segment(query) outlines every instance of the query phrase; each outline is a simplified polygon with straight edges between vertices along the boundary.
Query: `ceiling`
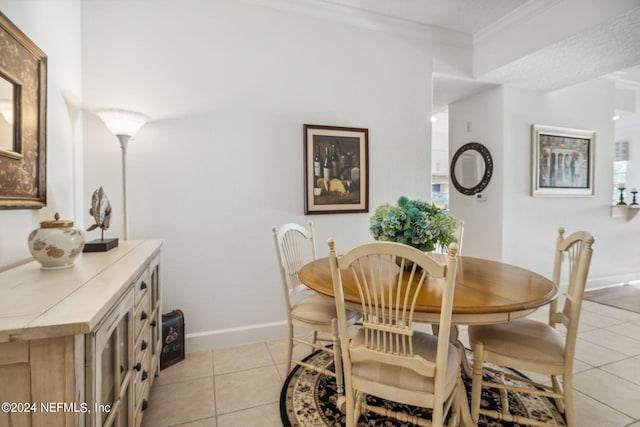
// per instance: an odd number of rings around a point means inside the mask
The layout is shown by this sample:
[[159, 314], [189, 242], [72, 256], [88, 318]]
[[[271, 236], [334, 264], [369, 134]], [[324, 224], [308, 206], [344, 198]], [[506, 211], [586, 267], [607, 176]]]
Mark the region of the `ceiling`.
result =
[[[414, 29], [424, 28], [457, 32], [472, 41], [475, 55], [478, 39], [498, 34], [508, 25], [515, 27], [529, 24], [543, 13], [552, 14], [556, 10], [571, 8], [576, 19], [572, 22], [563, 16], [554, 16], [555, 23], [549, 20], [549, 26], [539, 29], [543, 37], [553, 35], [543, 47], [539, 45], [478, 76], [454, 76], [436, 72], [434, 78], [434, 112], [446, 111], [448, 103], [499, 84], [546, 92], [556, 90], [584, 81], [603, 76], [617, 81], [620, 86], [640, 92], [640, 0], [614, 0], [607, 5], [613, 13], [601, 19], [594, 10], [603, 6], [595, 0], [588, 2], [573, 0], [313, 0], [306, 3], [321, 3], [325, 7], [334, 9], [351, 19], [356, 18], [385, 20]], [[590, 18], [589, 25], [584, 24], [580, 31], [566, 34], [567, 23], [574, 23], [579, 28], [582, 15]], [[572, 4], [579, 5], [580, 9], [575, 8]]]
[[325, 2], [348, 7], [421, 24], [455, 30], [467, 34], [475, 34], [526, 3], [528, 0], [320, 0]]

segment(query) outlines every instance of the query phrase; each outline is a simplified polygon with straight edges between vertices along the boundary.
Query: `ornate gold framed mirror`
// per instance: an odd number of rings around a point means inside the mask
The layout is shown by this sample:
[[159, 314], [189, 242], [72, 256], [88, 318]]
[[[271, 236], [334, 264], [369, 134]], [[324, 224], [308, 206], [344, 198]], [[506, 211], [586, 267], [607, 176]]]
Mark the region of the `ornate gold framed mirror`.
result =
[[0, 99], [0, 209], [40, 208], [46, 205], [46, 88], [47, 56], [31, 40], [4, 15], [0, 13]]

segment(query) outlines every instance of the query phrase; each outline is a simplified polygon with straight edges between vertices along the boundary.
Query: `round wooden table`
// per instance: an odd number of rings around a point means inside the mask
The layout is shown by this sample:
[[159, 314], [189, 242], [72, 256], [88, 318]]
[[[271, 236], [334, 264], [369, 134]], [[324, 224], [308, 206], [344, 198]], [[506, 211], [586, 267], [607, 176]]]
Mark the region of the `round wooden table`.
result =
[[[460, 256], [458, 262], [458, 267], [454, 295], [450, 341], [460, 350], [462, 370], [470, 379], [471, 371], [463, 343], [458, 339], [458, 325], [502, 323], [527, 316], [540, 307], [551, 302], [557, 297], [558, 291], [553, 282], [534, 272], [508, 264], [477, 258]], [[432, 324], [436, 335], [440, 306], [441, 292], [444, 280], [429, 277], [418, 298], [414, 313], [414, 321]], [[298, 274], [301, 282], [317, 292], [334, 297], [332, 276], [328, 257], [305, 264]], [[352, 274], [348, 269], [341, 272], [345, 298], [345, 306], [351, 310], [361, 311], [360, 301]], [[462, 416], [464, 426], [472, 423], [468, 407], [463, 407]], [[430, 254], [441, 263], [445, 264], [447, 255], [437, 254]]]
[[[557, 296], [557, 289], [552, 281], [534, 272], [508, 264], [478, 258], [459, 256], [454, 296], [452, 324], [460, 325], [502, 323], [529, 315], [538, 308], [554, 300]], [[418, 297], [414, 317], [414, 321], [435, 324], [439, 321], [439, 303], [443, 280], [430, 278]], [[305, 265], [299, 272], [299, 280], [312, 289], [322, 294], [333, 297], [333, 286], [329, 262], [329, 258], [322, 258]], [[346, 306], [351, 309], [359, 310], [359, 299], [352, 276], [349, 271], [342, 271]], [[441, 257], [438, 261], [444, 264], [446, 255], [431, 254], [435, 257]]]

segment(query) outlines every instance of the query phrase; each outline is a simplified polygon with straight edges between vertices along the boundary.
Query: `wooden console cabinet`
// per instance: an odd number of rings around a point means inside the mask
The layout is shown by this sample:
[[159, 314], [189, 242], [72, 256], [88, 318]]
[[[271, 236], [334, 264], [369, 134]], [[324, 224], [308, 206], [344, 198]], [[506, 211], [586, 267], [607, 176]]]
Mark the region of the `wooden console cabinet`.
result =
[[42, 271], [38, 263], [34, 261], [0, 273], [0, 405], [0, 427], [45, 426], [85, 427], [112, 426], [119, 427], [140, 426], [153, 380], [159, 371], [159, 357], [161, 349], [160, 262], [161, 241], [121, 241], [118, 247], [107, 252], [82, 254], [71, 269]]

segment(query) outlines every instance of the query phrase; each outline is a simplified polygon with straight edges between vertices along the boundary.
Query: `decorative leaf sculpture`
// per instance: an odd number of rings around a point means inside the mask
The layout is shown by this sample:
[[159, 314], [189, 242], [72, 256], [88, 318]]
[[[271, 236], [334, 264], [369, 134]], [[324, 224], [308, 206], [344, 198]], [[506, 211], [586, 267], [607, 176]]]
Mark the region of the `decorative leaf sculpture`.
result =
[[101, 187], [92, 194], [91, 207], [89, 211], [90, 215], [92, 215], [96, 223], [90, 226], [86, 231], [91, 231], [97, 228], [104, 230], [108, 229], [110, 224], [111, 214], [112, 209], [107, 196], [102, 187]]

